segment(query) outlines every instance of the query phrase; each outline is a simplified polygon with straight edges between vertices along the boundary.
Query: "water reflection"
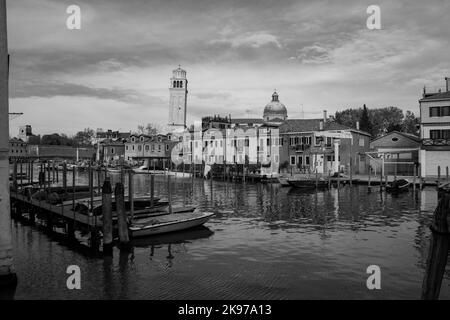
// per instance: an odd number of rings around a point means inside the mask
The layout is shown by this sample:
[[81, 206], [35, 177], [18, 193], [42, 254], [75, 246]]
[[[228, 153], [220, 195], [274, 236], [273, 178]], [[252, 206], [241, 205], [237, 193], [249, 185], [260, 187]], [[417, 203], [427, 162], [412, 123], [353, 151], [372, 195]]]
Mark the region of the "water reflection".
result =
[[[433, 189], [393, 195], [382, 193], [375, 186], [369, 194], [366, 186], [348, 186], [327, 190], [306, 192], [271, 184], [239, 183], [172, 177], [170, 185], [174, 205], [193, 205], [204, 211], [216, 212], [215, 216], [204, 227], [183, 232], [133, 240], [133, 251], [120, 253], [116, 250], [113, 256], [99, 260], [76, 254], [73, 260], [89, 269], [92, 285], [83, 291], [85, 298], [182, 298], [214, 299], [235, 298], [249, 299], [288, 298], [419, 298], [430, 235], [428, 227], [432, 213], [437, 203], [437, 195]], [[25, 232], [30, 227], [14, 226], [19, 276], [30, 279], [38, 272], [45, 275], [45, 266], [51, 264], [63, 270], [65, 265], [58, 259], [68, 250], [39, 232]], [[16, 297], [20, 298], [39, 295], [57, 298], [65, 295], [58, 286], [41, 288], [28, 281], [19, 281]], [[382, 267], [383, 283], [381, 293], [370, 292], [365, 288], [366, 269], [371, 263]], [[134, 188], [138, 194], [150, 194], [150, 178], [144, 175], [135, 175]], [[165, 176], [155, 178], [155, 196], [166, 200], [169, 186]], [[445, 276], [441, 297], [450, 298], [449, 272]], [[29, 256], [42, 260], [38, 266], [28, 267]], [[45, 286], [53, 286], [52, 281], [47, 281]], [[113, 184], [121, 177], [113, 177]]]

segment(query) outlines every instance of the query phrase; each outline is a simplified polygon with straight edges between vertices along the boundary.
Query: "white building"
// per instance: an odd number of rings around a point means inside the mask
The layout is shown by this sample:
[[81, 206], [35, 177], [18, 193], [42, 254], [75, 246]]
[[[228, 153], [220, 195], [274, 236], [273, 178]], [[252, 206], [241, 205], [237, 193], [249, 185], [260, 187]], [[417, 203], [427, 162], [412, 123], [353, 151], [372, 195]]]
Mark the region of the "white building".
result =
[[169, 107], [169, 126], [175, 127], [179, 127], [186, 128], [187, 95], [188, 91], [187, 89], [188, 81], [186, 77], [186, 71], [178, 67], [177, 69], [173, 70], [173, 74], [170, 80], [170, 85], [169, 90], [170, 94]]
[[424, 88], [423, 98], [419, 100], [420, 107], [421, 127], [420, 131], [422, 142], [420, 153], [421, 177], [434, 177], [438, 175], [438, 167], [440, 166], [441, 170], [441, 174], [445, 174], [446, 167], [450, 167], [450, 93], [449, 89], [450, 85], [450, 78], [445, 78], [446, 82], [446, 87], [437, 92], [429, 93]]

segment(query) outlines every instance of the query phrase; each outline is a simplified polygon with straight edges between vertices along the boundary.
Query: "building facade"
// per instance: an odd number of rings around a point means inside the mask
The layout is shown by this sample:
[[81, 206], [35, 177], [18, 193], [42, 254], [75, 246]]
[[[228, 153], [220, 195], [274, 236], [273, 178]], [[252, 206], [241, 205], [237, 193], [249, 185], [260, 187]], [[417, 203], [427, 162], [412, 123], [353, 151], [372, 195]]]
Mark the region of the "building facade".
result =
[[28, 156], [28, 144], [24, 141], [21, 139], [15, 138], [13, 138], [9, 140], [9, 160], [14, 159], [23, 158]]
[[450, 93], [449, 89], [450, 85], [450, 79], [445, 77], [446, 83], [445, 89], [441, 89], [437, 92], [428, 92], [424, 89], [423, 97], [419, 101], [421, 122], [420, 127], [420, 131], [422, 142], [420, 153], [421, 177], [436, 177], [438, 174], [438, 167], [440, 167], [443, 173], [446, 167], [450, 167]]
[[141, 163], [145, 163], [148, 165], [154, 165], [159, 168], [164, 167], [165, 168], [170, 165], [171, 152], [173, 147], [176, 142], [172, 141], [171, 134], [166, 135], [160, 134], [153, 135], [133, 134], [125, 141], [125, 159], [129, 164]]
[[255, 164], [259, 167], [262, 174], [271, 175], [283, 172], [302, 173], [311, 173], [316, 172], [322, 174], [333, 173], [338, 171], [349, 172], [351, 167], [353, 173], [364, 173], [366, 169], [366, 152], [369, 151], [370, 134], [357, 129], [344, 126], [331, 121], [324, 114], [324, 118], [318, 119], [288, 119], [287, 110], [284, 104], [279, 101], [279, 95], [274, 91], [271, 101], [265, 106], [262, 118], [248, 119], [236, 119], [229, 117], [203, 117], [201, 126], [192, 129], [183, 137], [182, 152], [184, 156], [182, 161], [186, 163], [224, 164], [228, 165], [243, 164], [251, 165]]
[[372, 157], [370, 160], [370, 168], [372, 173], [380, 173], [381, 170], [384, 175], [398, 175], [411, 176], [419, 172], [419, 153], [421, 145], [421, 139], [418, 137], [411, 134], [394, 131], [389, 133], [371, 141], [370, 146]]

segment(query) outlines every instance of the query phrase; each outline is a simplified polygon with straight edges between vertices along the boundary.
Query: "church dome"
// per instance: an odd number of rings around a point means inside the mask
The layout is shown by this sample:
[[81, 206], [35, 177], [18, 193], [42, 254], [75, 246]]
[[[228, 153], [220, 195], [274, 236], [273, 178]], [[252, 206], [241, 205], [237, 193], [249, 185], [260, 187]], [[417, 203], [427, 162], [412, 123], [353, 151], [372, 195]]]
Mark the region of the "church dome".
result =
[[282, 120], [286, 120], [287, 118], [287, 110], [284, 104], [281, 103], [278, 98], [279, 97], [276, 91], [275, 91], [272, 96], [272, 101], [265, 106], [263, 116], [264, 121], [270, 121], [279, 119]]

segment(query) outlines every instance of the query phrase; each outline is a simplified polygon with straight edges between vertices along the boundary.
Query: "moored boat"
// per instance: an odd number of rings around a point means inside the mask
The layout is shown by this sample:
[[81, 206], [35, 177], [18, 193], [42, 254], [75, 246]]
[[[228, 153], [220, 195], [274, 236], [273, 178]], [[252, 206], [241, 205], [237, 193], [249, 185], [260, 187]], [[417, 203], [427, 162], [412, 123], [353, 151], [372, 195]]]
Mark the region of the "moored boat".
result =
[[132, 223], [129, 229], [133, 237], [139, 237], [155, 235], [188, 229], [201, 225], [207, 222], [214, 214], [210, 212], [199, 212], [195, 211], [193, 212], [172, 214], [153, 217], [146, 219], [140, 219]]
[[406, 179], [398, 179], [400, 180], [396, 180], [390, 183], [386, 186], [386, 191], [388, 192], [395, 193], [408, 191], [411, 183]]
[[306, 179], [289, 179], [288, 182], [291, 187], [304, 189], [308, 189], [319, 188], [319, 189], [328, 188], [328, 182], [321, 178], [321, 179], [314, 180], [316, 179], [308, 179], [304, 178]]

